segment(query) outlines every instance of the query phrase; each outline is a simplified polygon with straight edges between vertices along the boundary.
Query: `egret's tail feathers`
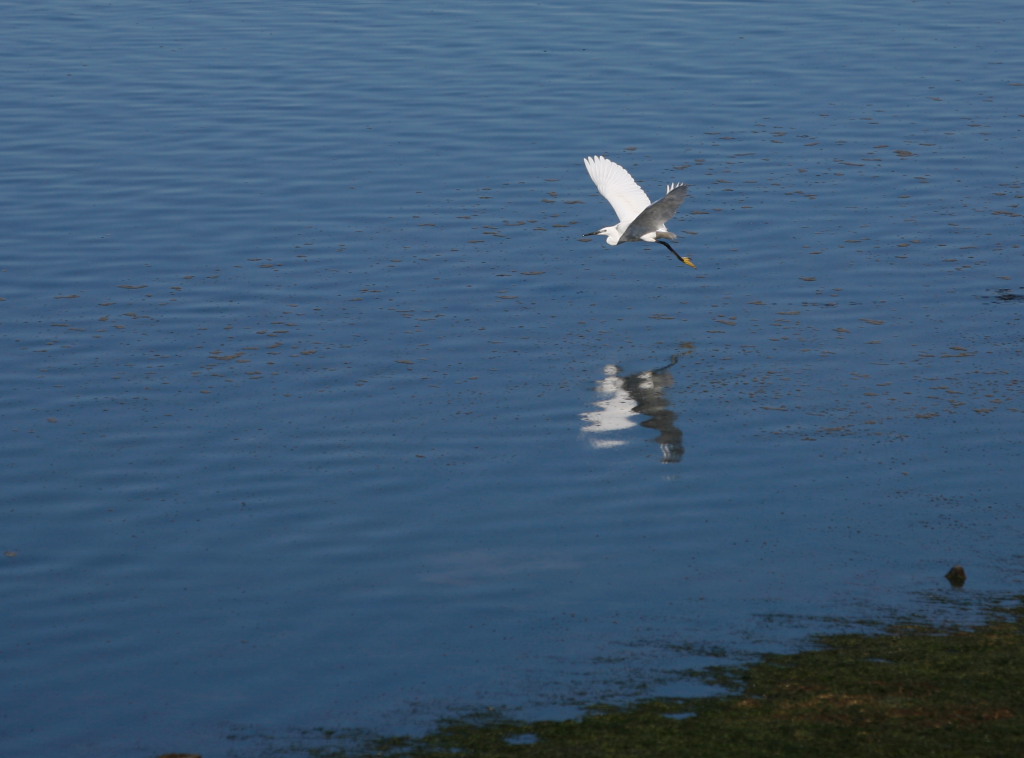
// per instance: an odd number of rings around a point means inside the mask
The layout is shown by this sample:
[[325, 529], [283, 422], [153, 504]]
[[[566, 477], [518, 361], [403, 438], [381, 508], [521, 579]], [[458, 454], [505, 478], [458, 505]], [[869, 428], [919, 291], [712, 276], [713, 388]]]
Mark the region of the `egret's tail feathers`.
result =
[[675, 240], [679, 237], [674, 233], [663, 228], [640, 235], [638, 239], [647, 242], [655, 242], [664, 239]]

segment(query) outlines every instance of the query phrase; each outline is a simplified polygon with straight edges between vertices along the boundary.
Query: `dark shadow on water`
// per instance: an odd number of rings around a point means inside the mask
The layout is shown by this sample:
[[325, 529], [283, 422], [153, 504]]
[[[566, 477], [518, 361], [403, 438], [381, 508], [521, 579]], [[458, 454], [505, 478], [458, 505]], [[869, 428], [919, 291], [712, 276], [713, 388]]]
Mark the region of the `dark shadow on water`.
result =
[[993, 294], [985, 298], [995, 302], [1024, 302], [1024, 288], [1018, 288], [1017, 292], [1011, 288], [996, 288]]
[[[629, 440], [618, 434], [636, 426], [657, 431], [659, 435], [653, 440], [661, 447], [663, 463], [679, 463], [684, 455], [683, 432], [677, 425], [677, 415], [671, 408], [667, 392], [676, 383], [671, 371], [683, 353], [673, 354], [668, 364], [661, 367], [625, 375], [619, 366], [611, 364], [604, 367], [604, 377], [595, 388], [600, 398], [593, 403], [598, 409], [580, 414], [584, 425], [582, 430], [594, 448], [609, 448], [627, 445]], [[635, 421], [634, 416], [648, 416], [644, 421]]]

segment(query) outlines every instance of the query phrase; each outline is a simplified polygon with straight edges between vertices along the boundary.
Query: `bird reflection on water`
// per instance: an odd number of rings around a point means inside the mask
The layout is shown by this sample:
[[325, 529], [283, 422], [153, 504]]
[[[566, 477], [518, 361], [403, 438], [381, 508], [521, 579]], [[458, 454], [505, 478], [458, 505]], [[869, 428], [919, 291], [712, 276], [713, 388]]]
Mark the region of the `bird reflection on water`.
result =
[[[627, 445], [629, 440], [609, 436], [615, 432], [619, 432], [637, 425], [660, 432], [655, 440], [661, 447], [663, 463], [678, 463], [684, 454], [683, 433], [676, 424], [677, 414], [672, 411], [665, 391], [675, 383], [670, 369], [676, 365], [679, 355], [674, 355], [668, 364], [660, 368], [623, 376], [620, 367], [613, 365], [605, 366], [605, 378], [598, 383], [596, 388], [601, 398], [594, 403], [598, 409], [581, 414], [584, 425], [582, 430], [594, 448], [606, 448]], [[638, 415], [649, 416], [646, 420], [637, 423], [632, 417]]]

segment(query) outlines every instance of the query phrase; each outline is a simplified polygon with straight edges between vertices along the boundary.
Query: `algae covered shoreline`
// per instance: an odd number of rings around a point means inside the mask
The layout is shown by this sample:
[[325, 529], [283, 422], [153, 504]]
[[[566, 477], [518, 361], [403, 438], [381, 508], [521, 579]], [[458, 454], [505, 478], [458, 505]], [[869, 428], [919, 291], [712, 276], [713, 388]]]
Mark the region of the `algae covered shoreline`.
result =
[[894, 623], [869, 632], [816, 635], [801, 653], [761, 655], [749, 665], [706, 668], [689, 676], [725, 686], [729, 692], [718, 696], [646, 699], [627, 706], [593, 704], [582, 717], [559, 721], [529, 721], [506, 718], [494, 711], [439, 722], [435, 730], [424, 737], [376, 737], [353, 743], [351, 734], [323, 730], [317, 748], [289, 749], [288, 755], [314, 755], [320, 758], [435, 758], [458, 755], [486, 758], [586, 756], [597, 758], [684, 756], [690, 758], [742, 756], [1007, 756], [1024, 751], [1024, 597], [1016, 597], [1011, 604], [992, 604], [983, 623], [963, 627], [933, 624], [917, 620]]

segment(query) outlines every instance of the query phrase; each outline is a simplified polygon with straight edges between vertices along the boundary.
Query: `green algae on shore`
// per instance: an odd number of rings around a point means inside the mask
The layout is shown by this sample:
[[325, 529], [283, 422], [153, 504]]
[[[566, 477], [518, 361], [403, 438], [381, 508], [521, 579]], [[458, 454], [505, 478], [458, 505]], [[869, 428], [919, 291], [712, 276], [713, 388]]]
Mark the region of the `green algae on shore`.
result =
[[562, 721], [520, 721], [491, 714], [441, 722], [434, 732], [422, 738], [386, 738], [364, 743], [359, 750], [320, 748], [312, 753], [322, 758], [381, 756], [389, 758], [434, 758], [460, 756], [487, 758], [548, 758], [578, 756], [589, 758], [676, 757], [698, 758], [826, 756], [1007, 756], [1024, 752], [1024, 609], [995, 609], [986, 623], [970, 628], [939, 627], [917, 623], [894, 624], [878, 634], [850, 633], [815, 636], [813, 649], [793, 654], [770, 654], [747, 666], [706, 669], [699, 676], [727, 684], [733, 693], [715, 697], [646, 700], [626, 707], [595, 705], [581, 718]]

